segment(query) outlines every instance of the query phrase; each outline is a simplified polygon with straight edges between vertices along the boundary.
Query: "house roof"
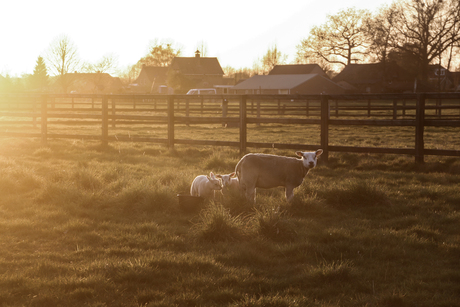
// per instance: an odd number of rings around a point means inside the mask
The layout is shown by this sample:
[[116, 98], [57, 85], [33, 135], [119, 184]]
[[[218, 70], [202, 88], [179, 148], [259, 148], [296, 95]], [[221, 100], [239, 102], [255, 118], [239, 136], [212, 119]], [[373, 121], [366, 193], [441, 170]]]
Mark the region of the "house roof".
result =
[[196, 57], [175, 57], [169, 67], [174, 70], [179, 71], [185, 75], [219, 75], [223, 76], [224, 73], [219, 63], [217, 58], [194, 56]]
[[250, 78], [236, 85], [232, 88], [238, 90], [255, 89], [275, 89], [290, 89], [295, 87], [319, 75], [316, 74], [304, 74], [302, 75], [257, 75]]
[[318, 71], [322, 71], [321, 67], [317, 64], [293, 64], [289, 65], [275, 65], [275, 66], [269, 73], [269, 75], [290, 74], [306, 74], [317, 73]]
[[153, 82], [153, 80], [158, 79], [166, 80], [166, 74], [167, 76], [168, 67], [160, 67], [148, 66], [144, 66], [143, 65], [142, 70], [144, 70], [148, 78]]
[[338, 75], [333, 78], [333, 81], [337, 82], [341, 81], [345, 81], [352, 84], [371, 84], [383, 81], [385, 76], [386, 81], [394, 80], [395, 81], [404, 81], [408, 80], [413, 81], [415, 76], [413, 76], [394, 62], [388, 62], [385, 67], [386, 72], [386, 76], [384, 74], [384, 63], [356, 64], [350, 64], [345, 67]]
[[234, 86], [232, 89], [236, 91], [241, 90], [257, 90], [266, 91], [289, 90], [289, 92], [293, 92], [301, 94], [310, 94], [333, 93], [343, 93], [345, 89], [328, 78], [320, 74], [295, 74], [293, 75], [262, 75], [254, 76]]
[[[107, 73], [68, 73], [64, 75], [65, 80], [69, 83], [69, 88], [72, 89], [78, 87], [80, 91], [90, 90], [109, 91], [121, 89], [123, 86], [121, 80], [117, 77], [113, 77]], [[60, 75], [52, 78], [55, 86], [59, 86], [59, 81]]]

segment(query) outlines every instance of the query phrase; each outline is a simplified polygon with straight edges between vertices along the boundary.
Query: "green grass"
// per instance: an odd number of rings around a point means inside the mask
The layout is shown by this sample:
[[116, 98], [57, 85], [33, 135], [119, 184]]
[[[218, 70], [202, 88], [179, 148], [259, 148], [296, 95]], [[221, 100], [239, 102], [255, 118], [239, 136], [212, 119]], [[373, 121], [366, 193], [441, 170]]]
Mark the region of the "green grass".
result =
[[[327, 165], [322, 163], [308, 174], [303, 184], [296, 190], [292, 204], [285, 203], [283, 189], [258, 190], [257, 204], [252, 206], [236, 193], [204, 204], [202, 211], [192, 213], [180, 211], [176, 194], [188, 190], [194, 177], [198, 174], [231, 172], [239, 157], [236, 149], [178, 146], [173, 150], [150, 144], [116, 143], [103, 150], [97, 142], [62, 140], [50, 140], [48, 147], [41, 147], [39, 140], [2, 138], [0, 142], [0, 288], [0, 306], [361, 306], [456, 306], [460, 300], [460, 239], [458, 229], [460, 218], [460, 160], [456, 158], [427, 157], [425, 165], [414, 165], [412, 156], [332, 154]], [[292, 152], [267, 150], [272, 153], [294, 156]], [[256, 132], [262, 135], [263, 125]]]

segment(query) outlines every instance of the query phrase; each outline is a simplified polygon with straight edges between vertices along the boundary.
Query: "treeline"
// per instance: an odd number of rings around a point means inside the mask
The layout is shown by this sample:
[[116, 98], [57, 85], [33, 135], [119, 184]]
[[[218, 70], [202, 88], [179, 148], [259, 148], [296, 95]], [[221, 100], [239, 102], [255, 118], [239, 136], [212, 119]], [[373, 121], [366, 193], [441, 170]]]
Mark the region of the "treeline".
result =
[[407, 70], [425, 81], [428, 76], [428, 68], [430, 64], [440, 64], [449, 70], [459, 69], [460, 41], [460, 0], [401, 0], [380, 8], [376, 13], [353, 8], [342, 10], [338, 14], [329, 16], [323, 25], [313, 27], [310, 31], [309, 35], [297, 48], [297, 62], [314, 62], [320, 64], [325, 71], [339, 70], [350, 64], [370, 62], [383, 62], [394, 61]]
[[[344, 9], [333, 15], [328, 15], [324, 24], [313, 27], [305, 38], [299, 42], [295, 59], [292, 63], [298, 64], [307, 63], [317, 63], [331, 76], [339, 72], [347, 65], [359, 63], [369, 63], [394, 61], [421, 80], [427, 80], [429, 64], [439, 64], [449, 70], [460, 70], [460, 0], [397, 0], [391, 4], [383, 6], [376, 12], [353, 8]], [[155, 40], [149, 48], [149, 52], [134, 65], [120, 69], [115, 55], [105, 55], [98, 61], [94, 63], [85, 62], [78, 58], [78, 49], [68, 36], [64, 35], [56, 38], [50, 45], [45, 56], [39, 56], [33, 74], [14, 79], [7, 75], [0, 76], [0, 91], [21, 91], [30, 90], [41, 91], [57, 80], [64, 80], [63, 76], [68, 73], [78, 72], [91, 73], [108, 73], [119, 77], [124, 84], [130, 84], [137, 78], [143, 65], [158, 66], [168, 66], [174, 57], [182, 56], [182, 48], [174, 43]], [[276, 65], [288, 64], [286, 55], [274, 45], [249, 68], [223, 67], [226, 76], [238, 79], [244, 79], [257, 74], [266, 74]], [[198, 42], [197, 47], [202, 56], [209, 56], [205, 42]]]

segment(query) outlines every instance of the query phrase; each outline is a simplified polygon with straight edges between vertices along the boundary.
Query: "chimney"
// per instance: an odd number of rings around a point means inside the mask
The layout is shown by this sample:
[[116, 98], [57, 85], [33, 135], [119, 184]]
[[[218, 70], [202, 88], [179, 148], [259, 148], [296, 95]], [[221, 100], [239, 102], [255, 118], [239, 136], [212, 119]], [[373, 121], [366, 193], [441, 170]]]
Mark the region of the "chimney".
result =
[[198, 49], [195, 53], [195, 58], [200, 58], [200, 52]]

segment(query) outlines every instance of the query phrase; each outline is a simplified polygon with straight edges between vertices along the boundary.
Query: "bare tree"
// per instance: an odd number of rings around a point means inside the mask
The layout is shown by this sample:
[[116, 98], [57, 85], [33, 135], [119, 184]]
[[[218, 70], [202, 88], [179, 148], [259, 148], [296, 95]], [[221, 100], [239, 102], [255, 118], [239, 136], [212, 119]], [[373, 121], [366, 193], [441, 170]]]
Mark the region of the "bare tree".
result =
[[364, 60], [367, 55], [368, 40], [365, 34], [366, 30], [364, 21], [369, 18], [370, 12], [366, 10], [361, 10], [353, 8], [340, 11], [335, 15], [328, 15], [326, 23], [320, 26], [316, 26], [311, 29], [310, 35], [297, 46], [297, 63], [302, 60], [298, 58], [313, 58], [315, 61], [321, 59], [331, 64], [340, 66], [344, 66]]
[[117, 68], [117, 58], [115, 55], [111, 54], [106, 54], [108, 55], [105, 55], [99, 60], [95, 63], [94, 64], [90, 63], [85, 63], [83, 66], [83, 70], [84, 72], [93, 73], [99, 72], [100, 73], [108, 73], [110, 74], [114, 73]]
[[55, 38], [49, 47], [46, 58], [49, 68], [54, 75], [58, 75], [62, 76], [67, 73], [72, 72], [79, 68], [80, 62], [78, 54], [78, 49], [70, 39], [67, 35], [62, 35]]
[[201, 56], [204, 57], [208, 56], [208, 49], [207, 45], [204, 41], [200, 41], [197, 45], [197, 49], [200, 53]]
[[460, 0], [406, 0], [396, 4], [397, 12], [394, 22], [395, 30], [394, 47], [400, 51], [413, 55], [418, 61], [420, 77], [424, 80], [428, 80], [428, 72], [429, 64], [433, 62], [439, 62], [439, 58], [451, 47], [458, 45], [460, 38], [459, 26], [460, 22]]
[[279, 51], [276, 45], [274, 45], [273, 48], [269, 48], [266, 53], [263, 57], [261, 61], [261, 67], [264, 74], [268, 74], [276, 65], [280, 65], [285, 64], [287, 57], [288, 56]]
[[46, 59], [48, 63], [47, 67], [49, 67], [50, 71], [55, 75], [59, 76], [59, 81], [61, 85], [64, 92], [67, 92], [67, 89], [71, 82], [73, 82], [72, 78], [66, 76], [67, 73], [72, 72], [78, 69], [80, 65], [80, 61], [77, 48], [71, 40], [66, 35], [62, 35], [55, 38], [48, 48]]
[[394, 25], [395, 19], [395, 15], [398, 13], [395, 5], [385, 6], [380, 8], [376, 15], [370, 16], [365, 20], [366, 32], [366, 36], [368, 37], [370, 45], [368, 49], [369, 55], [379, 62], [386, 63], [388, 55], [391, 51], [394, 44], [392, 40], [394, 37], [395, 29]]

